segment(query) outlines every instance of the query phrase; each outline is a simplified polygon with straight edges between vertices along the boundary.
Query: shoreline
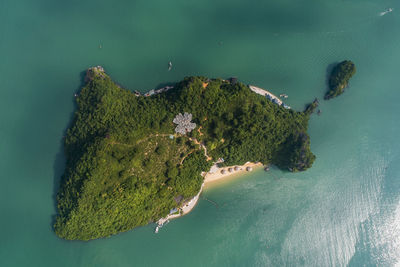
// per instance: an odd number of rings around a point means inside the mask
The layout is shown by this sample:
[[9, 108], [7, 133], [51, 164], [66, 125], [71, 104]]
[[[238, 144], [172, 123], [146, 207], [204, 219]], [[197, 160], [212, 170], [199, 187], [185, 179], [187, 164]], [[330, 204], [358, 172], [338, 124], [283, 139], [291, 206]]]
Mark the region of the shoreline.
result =
[[[220, 167], [215, 168], [215, 171], [211, 173], [209, 170], [204, 177], [204, 184], [207, 185], [211, 184], [214, 182], [223, 180], [229, 177], [241, 175], [248, 173], [257, 168], [260, 168], [264, 165], [261, 163], [246, 162], [244, 165], [236, 165], [232, 166]], [[252, 170], [250, 171], [246, 170], [249, 166]], [[233, 170], [230, 173], [229, 169]], [[225, 171], [225, 173], [222, 172]]]
[[281, 99], [280, 99], [276, 96], [270, 92], [266, 90], [259, 87], [258, 87], [252, 85], [247, 86], [254, 92], [258, 94], [263, 96], [267, 96], [273, 101], [279, 105], [282, 105], [283, 103]]
[[[222, 167], [218, 167], [216, 161], [215, 163], [208, 172], [203, 172], [202, 175], [204, 178], [201, 188], [196, 196], [191, 199], [178, 208], [178, 213], [170, 214], [163, 218], [160, 218], [157, 222], [156, 220], [157, 226], [155, 229], [155, 233], [158, 233], [160, 228], [162, 228], [164, 224], [168, 223], [170, 219], [175, 219], [183, 216], [191, 212], [197, 204], [200, 196], [205, 186], [207, 187], [218, 181], [222, 181], [229, 177], [230, 178], [236, 177], [252, 171], [257, 168], [257, 169], [263, 167], [263, 164], [259, 162], [247, 162], [243, 165], [238, 165]], [[268, 91], [264, 89], [250, 85], [249, 86], [250, 90], [257, 94], [264, 96], [269, 96], [270, 99], [275, 101], [278, 105], [282, 105], [284, 103], [279, 98]], [[151, 90], [143, 96], [149, 96], [155, 93], [159, 93], [173, 88], [175, 87], [167, 88], [168, 89], [163, 88], [157, 92]], [[205, 152], [205, 156], [208, 157], [206, 147], [202, 145]]]
[[[183, 216], [191, 212], [197, 204], [204, 187], [214, 183], [218, 181], [222, 181], [229, 177], [232, 178], [236, 176], [240, 176], [251, 172], [255, 169], [263, 167], [263, 164], [259, 162], [255, 163], [251, 162], [247, 162], [243, 165], [238, 165], [222, 167], [218, 167], [215, 165], [207, 172], [205, 174], [203, 173], [204, 180], [202, 185], [197, 195], [188, 201], [178, 208], [179, 214], [170, 214], [163, 218], [161, 218], [156, 222], [157, 226], [154, 233], [158, 233], [159, 229], [163, 227], [163, 225], [169, 222], [169, 220], [175, 219]], [[247, 170], [248, 167], [251, 170]], [[228, 170], [231, 169], [231, 171]]]

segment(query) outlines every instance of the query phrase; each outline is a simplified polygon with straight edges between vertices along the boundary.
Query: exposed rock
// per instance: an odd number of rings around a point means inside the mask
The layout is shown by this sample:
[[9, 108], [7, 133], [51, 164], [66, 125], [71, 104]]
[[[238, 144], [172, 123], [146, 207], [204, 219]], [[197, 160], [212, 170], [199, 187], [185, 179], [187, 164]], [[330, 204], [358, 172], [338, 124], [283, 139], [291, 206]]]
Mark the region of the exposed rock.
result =
[[92, 80], [97, 76], [99, 76], [104, 79], [106, 76], [104, 69], [102, 66], [98, 66], [96, 67], [92, 67], [87, 70], [85, 78], [85, 82], [88, 82]]

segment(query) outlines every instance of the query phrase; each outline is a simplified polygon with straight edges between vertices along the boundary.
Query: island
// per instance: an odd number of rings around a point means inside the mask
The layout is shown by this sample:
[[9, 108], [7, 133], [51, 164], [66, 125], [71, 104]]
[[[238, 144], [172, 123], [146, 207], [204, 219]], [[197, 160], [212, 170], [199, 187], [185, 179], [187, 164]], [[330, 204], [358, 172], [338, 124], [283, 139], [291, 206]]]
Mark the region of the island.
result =
[[313, 102], [309, 104], [307, 104], [305, 109], [304, 112], [305, 114], [310, 115], [318, 108], [319, 104], [319, 102], [317, 98], [315, 98]]
[[274, 98], [272, 94], [260, 94], [237, 80], [210, 79], [205, 77], [188, 77], [174, 85], [148, 92], [144, 95], [121, 88], [107, 75], [101, 66], [88, 69], [86, 77], [86, 84], [76, 96], [77, 108], [72, 122], [65, 136], [64, 147], [66, 158], [66, 166], [57, 196], [58, 214], [54, 224], [55, 233], [61, 238], [69, 240], [88, 240], [106, 237], [154, 222], [169, 216], [178, 216], [198, 198], [204, 183], [204, 176], [214, 168], [234, 166], [221, 171], [240, 171], [244, 165], [249, 172], [252, 167], [244, 164], [250, 162], [268, 166], [272, 164], [286, 171], [303, 171], [311, 167], [316, 157], [310, 150], [310, 140], [307, 130], [309, 118], [316, 103], [304, 112], [295, 111]]
[[352, 61], [348, 60], [344, 60], [336, 65], [332, 70], [329, 79], [329, 89], [324, 98], [326, 100], [336, 97], [340, 95], [344, 92], [344, 90], [348, 85], [350, 78], [356, 73], [356, 69], [355, 65]]

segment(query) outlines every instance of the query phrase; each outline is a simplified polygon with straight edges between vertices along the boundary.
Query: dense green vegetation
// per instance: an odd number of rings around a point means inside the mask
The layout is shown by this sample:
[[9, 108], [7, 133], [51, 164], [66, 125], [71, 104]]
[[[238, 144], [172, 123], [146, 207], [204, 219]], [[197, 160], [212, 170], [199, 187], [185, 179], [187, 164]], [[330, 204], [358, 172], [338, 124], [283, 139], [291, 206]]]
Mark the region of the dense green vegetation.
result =
[[314, 113], [315, 109], [319, 106], [319, 102], [317, 98], [315, 98], [313, 102], [306, 105], [306, 107], [304, 111], [305, 114], [310, 115], [313, 113]]
[[348, 83], [350, 79], [356, 72], [355, 64], [351, 61], [347, 60], [345, 60], [336, 65], [333, 69], [329, 78], [329, 90], [326, 94], [324, 98], [327, 100], [335, 97], [343, 93], [345, 88], [348, 86]]
[[[67, 159], [67, 165], [57, 198], [59, 213], [54, 226], [57, 235], [66, 239], [87, 240], [104, 237], [155, 221], [168, 214], [171, 208], [177, 207], [198, 193], [203, 181], [201, 171], [207, 171], [218, 158], [224, 158], [226, 165], [238, 165], [250, 161], [276, 165], [281, 168], [293, 171], [301, 171], [310, 167], [316, 157], [310, 152], [310, 143], [307, 128], [310, 113], [287, 110], [254, 93], [246, 86], [241, 83], [232, 84], [220, 79], [210, 80], [204, 77], [187, 77], [170, 91], [148, 97], [140, 96], [119, 87], [101, 70], [94, 68], [89, 70], [87, 83], [77, 98], [78, 108], [73, 122], [67, 133], [65, 141], [65, 151]], [[194, 130], [186, 135], [175, 134], [173, 120], [176, 115], [187, 111], [193, 115], [193, 122], [197, 125]], [[200, 143], [207, 147], [208, 159]]]

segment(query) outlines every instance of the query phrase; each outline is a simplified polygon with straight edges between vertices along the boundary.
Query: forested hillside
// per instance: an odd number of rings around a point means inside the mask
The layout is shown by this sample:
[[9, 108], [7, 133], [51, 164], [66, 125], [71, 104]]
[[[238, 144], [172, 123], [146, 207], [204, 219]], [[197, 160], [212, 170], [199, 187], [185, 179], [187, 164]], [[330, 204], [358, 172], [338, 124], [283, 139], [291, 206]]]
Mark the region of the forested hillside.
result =
[[[147, 97], [139, 96], [118, 86], [99, 68], [90, 68], [87, 75], [87, 83], [77, 98], [78, 108], [73, 122], [67, 133], [65, 141], [65, 149], [67, 164], [57, 199], [59, 212], [54, 228], [57, 235], [66, 239], [86, 240], [104, 237], [155, 221], [168, 214], [171, 208], [178, 207], [186, 200], [197, 194], [203, 181], [201, 171], [207, 171], [217, 158], [223, 158], [226, 165], [239, 165], [248, 161], [274, 164], [283, 169], [294, 171], [303, 171], [311, 166], [316, 157], [311, 153], [307, 125], [310, 114], [286, 109], [251, 91], [248, 87], [241, 83], [232, 84], [219, 78], [211, 80], [204, 77], [190, 77], [175, 85], [174, 89]], [[193, 130], [185, 134], [176, 133], [173, 121], [178, 114], [186, 112], [192, 114]], [[202, 144], [206, 146], [209, 159], [205, 155]]]

